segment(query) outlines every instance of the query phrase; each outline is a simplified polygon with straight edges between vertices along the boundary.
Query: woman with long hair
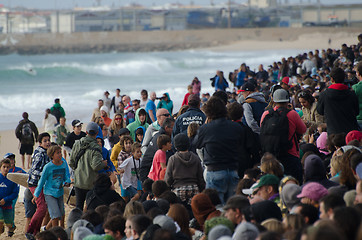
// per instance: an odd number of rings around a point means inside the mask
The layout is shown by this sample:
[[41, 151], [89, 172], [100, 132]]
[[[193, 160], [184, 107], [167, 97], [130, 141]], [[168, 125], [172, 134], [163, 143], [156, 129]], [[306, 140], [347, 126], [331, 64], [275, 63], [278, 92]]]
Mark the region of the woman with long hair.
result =
[[119, 141], [119, 133], [120, 129], [125, 127], [124, 120], [121, 114], [120, 113], [116, 113], [109, 127], [109, 132], [110, 136], [109, 137], [110, 143], [112, 147]]

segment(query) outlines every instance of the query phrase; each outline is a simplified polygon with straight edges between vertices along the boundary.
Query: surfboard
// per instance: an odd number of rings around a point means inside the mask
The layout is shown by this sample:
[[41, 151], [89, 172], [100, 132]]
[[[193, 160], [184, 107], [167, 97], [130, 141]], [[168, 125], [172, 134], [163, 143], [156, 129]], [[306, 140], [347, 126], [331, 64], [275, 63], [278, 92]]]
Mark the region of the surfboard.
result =
[[[24, 173], [8, 173], [7, 176], [8, 179], [21, 186], [28, 188], [28, 184], [27, 182], [29, 175], [30, 174]], [[71, 187], [64, 187], [64, 202], [66, 203], [69, 197], [70, 191], [71, 191]], [[75, 205], [75, 196], [71, 196], [70, 199], [69, 204], [71, 205]]]

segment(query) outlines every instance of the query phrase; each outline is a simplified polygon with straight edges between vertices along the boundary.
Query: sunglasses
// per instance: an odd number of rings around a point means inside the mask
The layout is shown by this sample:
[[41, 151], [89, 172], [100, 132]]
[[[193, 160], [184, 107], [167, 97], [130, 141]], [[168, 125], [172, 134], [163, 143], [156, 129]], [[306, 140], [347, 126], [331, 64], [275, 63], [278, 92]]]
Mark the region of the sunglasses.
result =
[[301, 92], [298, 94], [298, 98], [307, 96], [307, 93], [305, 92]]
[[169, 117], [171, 115], [169, 114], [161, 114], [163, 115], [159, 115], [162, 116]]
[[122, 118], [115, 118], [115, 120], [122, 120]]

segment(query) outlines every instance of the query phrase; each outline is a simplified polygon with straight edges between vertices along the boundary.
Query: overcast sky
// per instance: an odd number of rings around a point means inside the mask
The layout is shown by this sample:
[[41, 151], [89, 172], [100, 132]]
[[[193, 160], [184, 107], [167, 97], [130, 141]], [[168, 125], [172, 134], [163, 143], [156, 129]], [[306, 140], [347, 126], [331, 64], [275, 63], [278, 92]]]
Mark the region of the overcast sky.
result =
[[[88, 7], [96, 5], [97, 0], [5, 0], [0, 2], [7, 6], [14, 7], [18, 6], [30, 8], [47, 9], [52, 9], [56, 8], [61, 9], [67, 9], [71, 8], [75, 6], [82, 7]], [[176, 3], [178, 2], [186, 5], [192, 2], [196, 5], [208, 5], [212, 2], [215, 4], [227, 2], [227, 0], [164, 0], [100, 0], [102, 5], [111, 6], [113, 5], [117, 7], [122, 6], [128, 5], [131, 3], [136, 3], [141, 4], [145, 6], [149, 6], [156, 5], [156, 6], [163, 5], [167, 3]], [[322, 4], [355, 3], [362, 3], [362, 0], [321, 0]], [[234, 2], [243, 3], [247, 2], [247, 0], [234, 0]], [[316, 0], [303, 0], [301, 1], [305, 3], [310, 2], [316, 2]], [[289, 0], [290, 3], [295, 2], [300, 2], [301, 0]], [[283, 3], [286, 0], [282, 0]]]

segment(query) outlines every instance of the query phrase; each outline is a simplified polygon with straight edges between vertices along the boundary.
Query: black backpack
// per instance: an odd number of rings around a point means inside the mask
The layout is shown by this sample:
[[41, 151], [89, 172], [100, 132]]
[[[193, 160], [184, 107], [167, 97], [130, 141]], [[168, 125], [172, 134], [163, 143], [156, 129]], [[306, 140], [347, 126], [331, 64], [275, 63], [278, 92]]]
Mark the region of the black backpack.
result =
[[292, 139], [288, 139], [289, 133], [289, 121], [287, 115], [290, 110], [285, 108], [278, 108], [275, 112], [273, 109], [269, 110], [269, 114], [266, 115], [261, 125], [260, 139], [262, 151], [263, 154], [267, 152], [271, 153], [278, 158], [278, 157], [285, 156], [290, 148], [293, 146]]
[[61, 116], [62, 116], [61, 113], [60, 109], [55, 107], [54, 107], [51, 112], [51, 114], [55, 116], [57, 120], [58, 124]]

